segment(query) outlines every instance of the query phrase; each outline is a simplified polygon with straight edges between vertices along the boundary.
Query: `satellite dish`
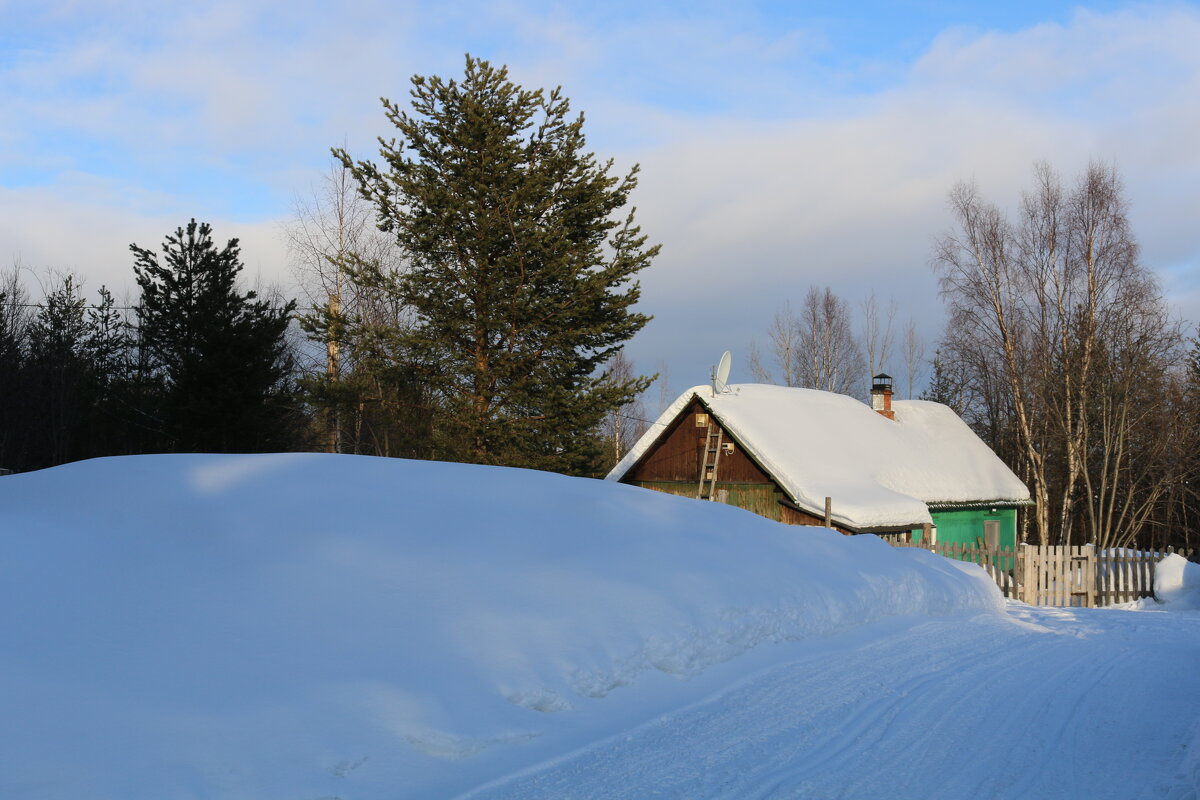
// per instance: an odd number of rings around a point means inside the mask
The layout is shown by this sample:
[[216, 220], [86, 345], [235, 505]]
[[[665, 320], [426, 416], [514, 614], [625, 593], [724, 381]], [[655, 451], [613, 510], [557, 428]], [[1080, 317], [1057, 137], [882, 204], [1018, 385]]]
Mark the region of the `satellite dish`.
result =
[[731, 352], [725, 351], [722, 356], [718, 365], [713, 374], [713, 394], [724, 393], [727, 389], [727, 383], [731, 366]]

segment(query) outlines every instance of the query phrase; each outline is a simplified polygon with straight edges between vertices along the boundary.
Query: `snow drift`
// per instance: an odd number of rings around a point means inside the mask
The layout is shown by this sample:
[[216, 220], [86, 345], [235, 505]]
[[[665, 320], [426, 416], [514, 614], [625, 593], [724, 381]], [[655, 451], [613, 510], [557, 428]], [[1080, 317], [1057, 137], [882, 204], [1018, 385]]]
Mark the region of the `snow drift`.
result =
[[1200, 564], [1190, 562], [1178, 554], [1170, 554], [1155, 565], [1154, 578], [1154, 596], [1159, 603], [1166, 604], [1176, 610], [1200, 610]]
[[95, 797], [143, 798], [309, 796], [446, 796], [570, 747], [615, 713], [633, 721], [688, 680], [775, 643], [834, 633], [899, 614], [938, 615], [1003, 608], [997, 588], [979, 570], [917, 550], [895, 550], [874, 537], [846, 538], [823, 529], [786, 527], [740, 510], [603, 482], [512, 469], [342, 456], [289, 454], [245, 456], [181, 455], [101, 459], [0, 479], [0, 577], [6, 612], [0, 622], [1, 795], [26, 798]]

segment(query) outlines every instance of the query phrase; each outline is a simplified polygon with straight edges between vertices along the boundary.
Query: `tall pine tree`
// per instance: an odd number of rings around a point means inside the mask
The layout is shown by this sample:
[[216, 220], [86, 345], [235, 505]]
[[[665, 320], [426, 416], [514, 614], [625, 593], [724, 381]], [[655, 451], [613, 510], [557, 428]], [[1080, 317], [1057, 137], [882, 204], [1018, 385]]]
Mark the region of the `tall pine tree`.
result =
[[389, 273], [360, 263], [357, 278], [395, 297], [414, 312], [412, 327], [393, 333], [392, 349], [414, 365], [414, 374], [428, 387], [437, 407], [431, 453], [437, 458], [512, 465], [579, 473], [594, 471], [599, 453], [598, 426], [607, 412], [630, 400], [648, 384], [648, 379], [604, 380], [599, 368], [650, 319], [632, 311], [640, 292], [633, 279], [657, 254], [625, 208], [637, 183], [637, 166], [621, 178], [586, 149], [582, 115], [573, 118], [560, 89], [529, 91], [509, 81], [506, 70], [468, 56], [462, 81], [417, 76], [412, 79], [411, 111], [383, 99], [387, 117], [402, 138], [382, 142], [382, 166], [334, 152], [354, 172], [363, 192], [377, 207], [380, 226], [394, 236], [407, 268]]
[[187, 452], [254, 452], [292, 448], [296, 429], [289, 399], [291, 359], [285, 336], [294, 301], [279, 307], [237, 289], [237, 276], [243, 267], [236, 238], [219, 250], [213, 241], [209, 224], [193, 221], [165, 238], [162, 262], [154, 252], [132, 245], [137, 280], [142, 292], [137, 310], [137, 338], [154, 391], [147, 394], [151, 407], [146, 416], [158, 426], [160, 449]]

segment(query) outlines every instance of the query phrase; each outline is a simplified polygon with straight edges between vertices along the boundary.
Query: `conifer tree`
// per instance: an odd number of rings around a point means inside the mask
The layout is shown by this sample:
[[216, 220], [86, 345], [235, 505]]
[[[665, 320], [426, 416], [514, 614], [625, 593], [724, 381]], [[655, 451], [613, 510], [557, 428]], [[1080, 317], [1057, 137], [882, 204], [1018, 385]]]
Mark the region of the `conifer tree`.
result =
[[210, 225], [193, 220], [167, 237], [162, 247], [163, 261], [152, 251], [133, 245], [136, 278], [142, 292], [136, 312], [138, 341], [145, 364], [157, 390], [146, 418], [156, 419], [162, 439], [158, 449], [192, 452], [251, 452], [291, 448], [294, 428], [287, 397], [292, 360], [284, 337], [295, 301], [278, 306], [257, 298], [256, 292], [240, 293], [236, 280], [243, 267], [236, 238], [219, 250], [212, 239]]
[[87, 331], [85, 300], [81, 293], [73, 275], [67, 275], [63, 279], [60, 287], [48, 293], [42, 306], [29, 328], [29, 350], [31, 361], [66, 368], [80, 360]]
[[39, 466], [48, 466], [76, 459], [83, 450], [78, 442], [89, 411], [89, 387], [91, 370], [84, 357], [83, 347], [87, 333], [85, 302], [73, 275], [66, 275], [58, 288], [49, 292], [28, 330], [28, 353], [24, 372], [25, 384], [38, 400], [39, 421], [35, 434], [34, 457], [40, 459]]
[[919, 399], [941, 403], [950, 407], [960, 415], [964, 412], [960, 402], [961, 389], [951, 377], [946, 361], [939, 348], [935, 353], [932, 363], [932, 374], [926, 389], [921, 394]]
[[[0, 439], [0, 462], [7, 468], [22, 470], [38, 469], [90, 457], [128, 453], [136, 444], [130, 436], [124, 392], [125, 364], [128, 356], [124, 322], [115, 308], [111, 293], [101, 286], [99, 305], [89, 308], [77, 277], [67, 274], [55, 279], [39, 302], [22, 303], [31, 312], [19, 326], [19, 337], [0, 333], [0, 428], [6, 432]], [[12, 319], [0, 325], [0, 331], [12, 331]]]
[[410, 111], [383, 99], [387, 117], [401, 138], [381, 141], [382, 165], [352, 160], [345, 151], [335, 151], [377, 208], [380, 227], [393, 236], [405, 263], [404, 271], [383, 271], [361, 263], [355, 278], [385, 292], [412, 310], [413, 325], [390, 336], [389, 348], [409, 363], [438, 406], [431, 454], [437, 458], [513, 465], [580, 473], [593, 472], [599, 456], [598, 427], [604, 415], [645, 389], [648, 379], [605, 380], [599, 368], [650, 319], [631, 310], [640, 293], [634, 278], [657, 254], [625, 208], [637, 183], [637, 166], [621, 177], [586, 149], [582, 115], [573, 118], [561, 90], [527, 90], [509, 81], [506, 70], [468, 56], [462, 81], [414, 76]]

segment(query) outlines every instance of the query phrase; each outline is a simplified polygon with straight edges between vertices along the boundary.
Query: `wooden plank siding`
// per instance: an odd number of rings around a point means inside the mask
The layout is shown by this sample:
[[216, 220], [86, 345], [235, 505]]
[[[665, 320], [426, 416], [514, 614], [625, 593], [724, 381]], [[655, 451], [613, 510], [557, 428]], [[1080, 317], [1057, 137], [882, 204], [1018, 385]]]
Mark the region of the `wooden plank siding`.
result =
[[[641, 462], [635, 465], [623, 480], [630, 483], [653, 482], [691, 482], [694, 488], [698, 483], [707, 427], [696, 427], [696, 415], [708, 413], [697, 400], [693, 400]], [[722, 453], [718, 468], [719, 483], [751, 484], [774, 484], [771, 479], [742, 449], [726, 429], [723, 436], [724, 441], [734, 443], [733, 453]]]
[[[824, 521], [823, 517], [814, 516], [791, 506], [781, 504], [781, 521], [793, 525], [815, 526], [820, 527], [824, 526]], [[845, 534], [851, 533], [834, 523], [830, 526]]]
[[[710, 413], [697, 399], [693, 399], [641, 460], [627, 472], [622, 482], [686, 497], [696, 497], [708, 426], [696, 426], [696, 415]], [[718, 466], [714, 496], [718, 501], [737, 506], [774, 520], [794, 525], [823, 525], [823, 518], [791, 507], [788, 496], [760, 465], [744, 449], [740, 443], [709, 414], [709, 423], [722, 430], [722, 440], [733, 444], [733, 452], [722, 452]], [[842, 534], [849, 532], [834, 525]]]

